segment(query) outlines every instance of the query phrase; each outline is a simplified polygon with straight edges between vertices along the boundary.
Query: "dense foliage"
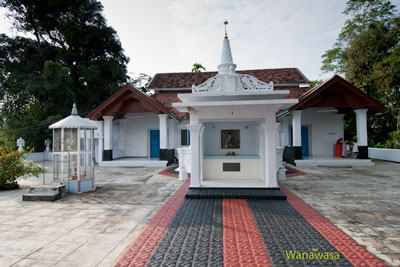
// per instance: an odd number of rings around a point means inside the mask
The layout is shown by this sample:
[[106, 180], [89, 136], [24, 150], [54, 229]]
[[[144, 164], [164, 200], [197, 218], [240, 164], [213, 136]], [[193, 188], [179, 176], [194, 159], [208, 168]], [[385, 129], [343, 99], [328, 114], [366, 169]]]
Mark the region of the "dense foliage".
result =
[[108, 26], [102, 14], [102, 5], [97, 0], [72, 0], [68, 1], [56, 0], [49, 1], [31, 0], [4, 0], [0, 5], [8, 9], [9, 15], [18, 31], [28, 37], [10, 37], [4, 34], [0, 35], [0, 98], [4, 102], [1, 107], [2, 127], [3, 137], [14, 140], [21, 136], [26, 140], [26, 144], [42, 150], [44, 140], [50, 136], [51, 132], [46, 129], [49, 124], [69, 114], [73, 103], [76, 102], [81, 114], [86, 114], [117, 90], [119, 86], [127, 81], [126, 66], [128, 59], [124, 54], [120, 42], [114, 29]]
[[[322, 71], [333, 71], [340, 74], [344, 74], [349, 81], [387, 106], [388, 110], [383, 114], [372, 115], [368, 117], [369, 145], [374, 146], [396, 148], [400, 148], [400, 64], [400, 16], [391, 2], [387, 0], [348, 0], [344, 14], [349, 16], [333, 48], [327, 51], [323, 56]], [[355, 123], [349, 120], [345, 125], [347, 134], [355, 132]]]
[[28, 155], [33, 151], [12, 151], [4, 147], [0, 147], [0, 190], [18, 188], [17, 179], [26, 175], [33, 175], [37, 177], [41, 173], [43, 173], [43, 168], [33, 162], [28, 161], [24, 160], [24, 156]]

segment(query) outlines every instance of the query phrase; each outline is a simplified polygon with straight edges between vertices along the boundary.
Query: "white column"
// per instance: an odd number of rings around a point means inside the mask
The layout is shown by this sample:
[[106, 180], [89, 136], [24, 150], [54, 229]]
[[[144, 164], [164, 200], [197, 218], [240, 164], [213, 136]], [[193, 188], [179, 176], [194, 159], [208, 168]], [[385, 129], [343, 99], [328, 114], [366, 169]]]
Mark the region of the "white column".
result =
[[97, 157], [98, 163], [102, 162], [103, 161], [104, 145], [104, 122], [102, 121], [95, 121], [97, 122], [92, 122], [97, 126], [97, 130], [94, 131], [94, 135], [97, 140], [98, 140], [97, 153]]
[[264, 162], [266, 187], [270, 188], [274, 188], [278, 187], [277, 181], [276, 162], [276, 133], [279, 123], [270, 122], [268, 123], [264, 123], [261, 125], [263, 128], [265, 136], [264, 142], [265, 144], [265, 160]]
[[168, 133], [169, 131], [168, 138], [168, 149], [174, 149], [176, 148], [175, 144], [176, 128], [176, 121], [172, 119], [168, 119]]
[[261, 173], [261, 181], [265, 182], [266, 180], [265, 168], [263, 164], [265, 161], [265, 151], [264, 153], [265, 148], [265, 144], [264, 140], [265, 135], [263, 129], [263, 128], [260, 124], [258, 127], [258, 149], [259, 149], [258, 153], [260, 157], [260, 162], [262, 163], [260, 167]]
[[119, 138], [118, 143], [119, 149], [119, 153], [121, 153], [121, 156], [125, 156], [125, 140], [126, 124], [127, 120], [126, 119], [122, 119], [120, 120], [119, 121]]
[[168, 115], [166, 114], [159, 114], [159, 120], [160, 138], [160, 149], [167, 149], [168, 147], [168, 123], [167, 118], [168, 120]]
[[104, 135], [103, 133], [104, 139], [104, 150], [112, 150], [112, 126], [113, 116], [103, 116], [104, 122]]
[[358, 110], [354, 110], [356, 114], [356, 120], [357, 136], [357, 140], [358, 146], [368, 146], [367, 126], [367, 113], [368, 109], [356, 109]]
[[100, 164], [103, 160], [104, 147], [103, 146], [104, 138], [100, 137], [99, 139], [98, 137], [98, 150], [97, 154], [98, 158], [98, 163]]
[[201, 162], [200, 152], [200, 148], [201, 144], [200, 140], [200, 132], [203, 126], [201, 125], [193, 125], [193, 124], [187, 126], [190, 132], [191, 143], [190, 147], [191, 151], [191, 158], [192, 162], [191, 171], [191, 187], [200, 187], [201, 183], [201, 173], [200, 169], [201, 167], [200, 160]]
[[291, 112], [292, 116], [292, 120], [293, 138], [293, 146], [295, 146], [299, 147], [302, 145], [301, 142], [301, 116], [302, 110], [295, 110]]

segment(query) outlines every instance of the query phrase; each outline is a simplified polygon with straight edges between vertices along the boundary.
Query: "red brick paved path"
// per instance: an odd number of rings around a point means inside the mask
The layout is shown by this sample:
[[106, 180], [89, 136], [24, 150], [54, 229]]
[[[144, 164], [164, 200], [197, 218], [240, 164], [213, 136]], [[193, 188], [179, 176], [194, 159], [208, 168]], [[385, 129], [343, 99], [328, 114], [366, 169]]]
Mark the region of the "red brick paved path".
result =
[[251, 212], [245, 199], [223, 199], [223, 240], [224, 262], [224, 266], [242, 266], [246, 265], [251, 266], [272, 266], [261, 238], [256, 224], [253, 219]]
[[182, 203], [189, 186], [189, 179], [177, 191], [163, 206], [141, 232], [135, 240], [123, 253], [114, 264], [115, 267], [134, 267], [145, 266], [153, 251], [156, 247], [167, 229], [169, 225]]
[[282, 192], [287, 195], [287, 200], [290, 204], [293, 207], [326, 239], [355, 266], [375, 266], [373, 267], [386, 266], [381, 261], [346, 234], [327, 220], [302, 200], [299, 197], [283, 186], [280, 186]]
[[[250, 209], [246, 200], [242, 199], [223, 199], [223, 234], [224, 266], [272, 266], [271, 262], [269, 258]], [[189, 186], [189, 180], [178, 189], [178, 190], [164, 205], [142, 231], [132, 244], [128, 247], [115, 263], [114, 266], [145, 266], [157, 246], [182, 203]], [[297, 211], [302, 216], [325, 238], [344, 256], [355, 266], [386, 266], [381, 261], [332, 224], [285, 187], [281, 186], [281, 190], [287, 195], [289, 204], [294, 207]]]

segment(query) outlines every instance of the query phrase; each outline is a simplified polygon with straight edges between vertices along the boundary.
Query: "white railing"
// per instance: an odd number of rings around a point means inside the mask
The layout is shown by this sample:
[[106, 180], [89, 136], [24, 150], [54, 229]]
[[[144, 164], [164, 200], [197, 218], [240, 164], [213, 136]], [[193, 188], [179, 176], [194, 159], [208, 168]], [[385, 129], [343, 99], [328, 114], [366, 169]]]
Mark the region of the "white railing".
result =
[[26, 160], [36, 162], [43, 162], [44, 160], [47, 161], [51, 161], [53, 160], [52, 155], [54, 153], [50, 152], [37, 152], [29, 154], [26, 158], [26, 154], [25, 156]]
[[179, 160], [179, 166], [177, 169], [177, 170], [179, 173], [179, 180], [181, 180], [183, 181], [188, 179], [188, 173], [191, 173], [191, 151], [190, 147], [179, 147], [181, 148], [177, 148]]

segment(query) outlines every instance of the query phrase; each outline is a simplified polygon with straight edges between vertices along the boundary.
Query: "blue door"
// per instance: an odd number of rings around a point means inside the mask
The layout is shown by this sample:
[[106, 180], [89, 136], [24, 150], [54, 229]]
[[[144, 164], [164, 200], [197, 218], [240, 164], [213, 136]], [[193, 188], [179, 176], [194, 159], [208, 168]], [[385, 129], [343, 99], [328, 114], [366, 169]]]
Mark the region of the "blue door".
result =
[[160, 131], [158, 130], [150, 130], [150, 157], [153, 158], [159, 158], [160, 156]]
[[308, 126], [302, 126], [301, 129], [301, 136], [302, 152], [302, 156], [308, 157], [309, 155], [309, 147], [308, 130]]

